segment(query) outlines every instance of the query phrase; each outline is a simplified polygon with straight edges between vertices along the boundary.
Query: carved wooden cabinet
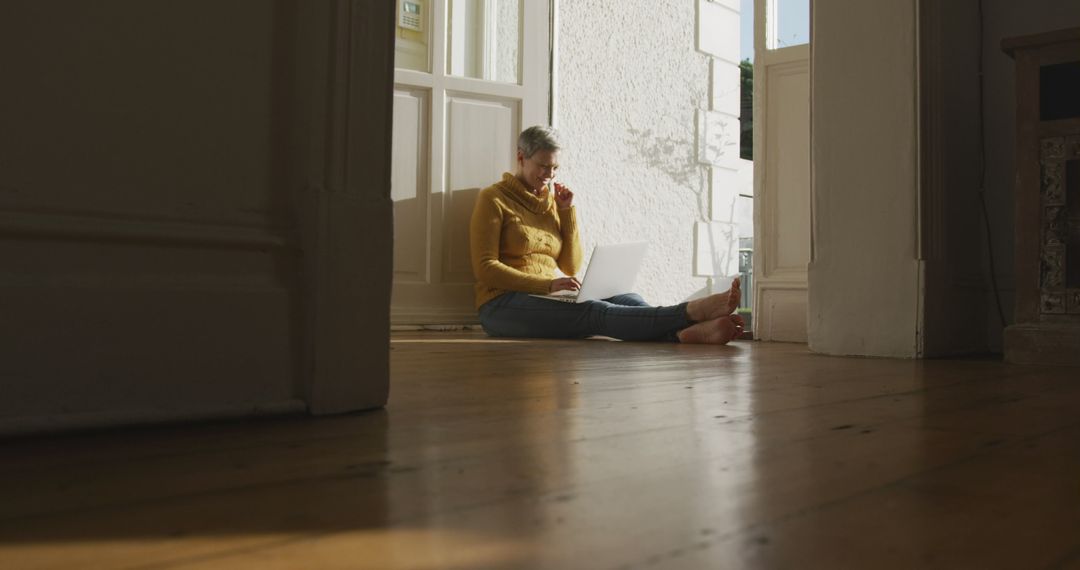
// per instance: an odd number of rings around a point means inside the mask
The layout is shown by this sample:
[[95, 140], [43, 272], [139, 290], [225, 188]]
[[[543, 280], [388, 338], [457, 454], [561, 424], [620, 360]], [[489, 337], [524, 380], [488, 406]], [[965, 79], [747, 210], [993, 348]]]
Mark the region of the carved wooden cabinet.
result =
[[1080, 365], [1080, 27], [1041, 34], [1005, 39], [1002, 43], [1003, 50], [1014, 58], [1016, 67], [1017, 118], [1015, 209], [1016, 301], [1013, 325], [1006, 328], [1004, 342], [1006, 360], [1013, 362]]

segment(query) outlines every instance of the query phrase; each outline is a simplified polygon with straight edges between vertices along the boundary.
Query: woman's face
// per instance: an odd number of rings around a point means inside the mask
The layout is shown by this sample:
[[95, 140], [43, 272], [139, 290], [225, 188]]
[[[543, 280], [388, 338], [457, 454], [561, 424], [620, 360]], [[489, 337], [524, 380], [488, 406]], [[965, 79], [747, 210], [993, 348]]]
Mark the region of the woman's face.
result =
[[531, 157], [525, 158], [523, 153], [519, 149], [518, 154], [519, 171], [518, 178], [530, 189], [538, 191], [551, 182], [558, 168], [559, 152], [542, 150], [535, 152]]

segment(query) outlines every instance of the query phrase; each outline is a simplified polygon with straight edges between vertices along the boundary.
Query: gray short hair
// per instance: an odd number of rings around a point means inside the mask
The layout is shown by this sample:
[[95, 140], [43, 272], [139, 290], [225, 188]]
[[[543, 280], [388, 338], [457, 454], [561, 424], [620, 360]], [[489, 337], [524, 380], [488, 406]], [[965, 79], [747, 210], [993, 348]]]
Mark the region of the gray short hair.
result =
[[561, 149], [561, 145], [559, 141], [559, 133], [553, 127], [538, 125], [527, 128], [518, 136], [517, 147], [523, 154], [525, 158], [529, 158], [539, 151], [557, 151]]

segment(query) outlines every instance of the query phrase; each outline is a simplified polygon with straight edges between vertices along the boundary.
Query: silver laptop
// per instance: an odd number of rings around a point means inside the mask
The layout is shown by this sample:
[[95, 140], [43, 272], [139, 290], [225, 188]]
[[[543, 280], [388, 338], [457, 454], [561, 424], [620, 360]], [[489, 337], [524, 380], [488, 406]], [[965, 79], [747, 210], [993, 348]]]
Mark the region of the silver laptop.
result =
[[565, 302], [579, 303], [607, 298], [632, 292], [633, 285], [642, 263], [647, 246], [647, 241], [622, 244], [595, 246], [589, 264], [578, 291], [562, 291], [547, 295], [531, 295], [539, 298]]

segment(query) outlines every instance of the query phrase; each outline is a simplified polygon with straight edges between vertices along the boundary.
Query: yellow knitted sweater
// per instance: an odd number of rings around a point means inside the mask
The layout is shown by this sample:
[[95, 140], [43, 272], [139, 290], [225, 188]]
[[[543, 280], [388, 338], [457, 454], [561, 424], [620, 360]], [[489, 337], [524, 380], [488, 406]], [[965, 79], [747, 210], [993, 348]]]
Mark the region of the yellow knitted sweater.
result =
[[498, 296], [511, 291], [539, 294], [547, 294], [557, 266], [565, 275], [572, 276], [578, 271], [582, 258], [574, 207], [563, 210], [557, 210], [551, 191], [546, 189], [540, 196], [533, 195], [512, 173], [504, 173], [501, 181], [481, 191], [476, 202], [470, 225], [471, 256], [473, 271], [476, 278], [476, 307], [480, 306]]

